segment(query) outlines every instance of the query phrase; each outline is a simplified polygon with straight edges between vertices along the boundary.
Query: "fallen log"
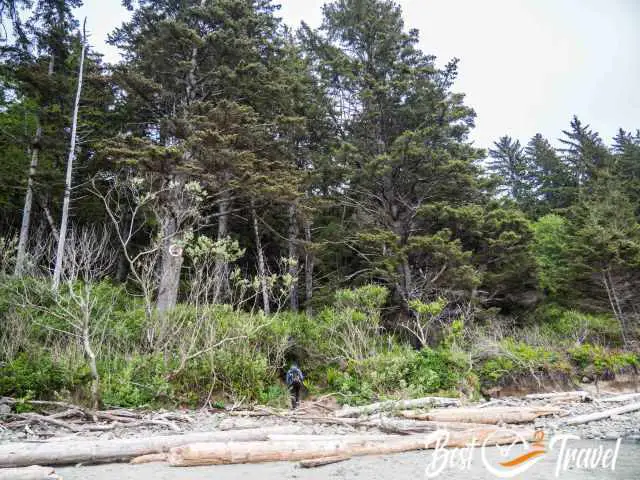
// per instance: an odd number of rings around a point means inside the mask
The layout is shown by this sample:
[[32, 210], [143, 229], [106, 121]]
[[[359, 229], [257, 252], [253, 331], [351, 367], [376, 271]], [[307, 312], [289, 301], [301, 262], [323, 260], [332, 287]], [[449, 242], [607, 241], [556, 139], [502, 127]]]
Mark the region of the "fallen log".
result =
[[593, 398], [591, 394], [585, 391], [569, 391], [567, 392], [536, 393], [527, 395], [524, 398], [527, 400], [539, 400], [562, 401], [572, 401], [589, 402], [593, 400]]
[[142, 464], [159, 462], [163, 462], [167, 461], [167, 457], [168, 457], [167, 453], [157, 453], [153, 454], [142, 455], [137, 457], [130, 460], [129, 464]]
[[345, 407], [335, 412], [334, 415], [339, 418], [364, 416], [383, 411], [413, 409], [417, 408], [455, 406], [460, 406], [460, 400], [455, 398], [439, 397], [424, 397], [418, 399], [380, 402], [360, 407]]
[[[402, 437], [384, 442], [361, 441], [352, 443], [343, 440], [319, 442], [298, 442], [294, 441], [272, 442], [237, 442], [197, 443], [170, 449], [168, 460], [170, 466], [193, 466], [268, 462], [281, 461], [299, 461], [337, 456], [344, 457], [387, 454], [434, 448], [438, 445], [445, 445], [449, 447], [463, 447], [471, 445], [488, 445], [509, 444], [534, 438], [534, 430], [513, 431], [492, 427], [481, 428], [462, 432], [435, 432], [427, 436], [416, 436]], [[444, 434], [449, 438], [446, 444]]]
[[279, 442], [290, 442], [294, 441], [299, 442], [326, 441], [344, 441], [354, 443], [366, 441], [379, 442], [387, 441], [399, 438], [399, 435], [379, 434], [343, 434], [325, 435], [303, 434], [270, 434], [268, 437], [268, 441]]
[[618, 395], [610, 397], [602, 398], [601, 397], [600, 402], [611, 403], [624, 402], [632, 400], [640, 399], [640, 393], [629, 393], [631, 394], [626, 394]]
[[615, 415], [620, 415], [640, 410], [640, 403], [635, 403], [603, 411], [566, 418], [555, 424], [557, 426], [564, 426], [584, 424], [594, 421], [605, 419]]
[[35, 465], [19, 468], [12, 468], [0, 469], [0, 480], [47, 480], [62, 479], [55, 473], [55, 469], [51, 467], [46, 467]]
[[259, 429], [219, 432], [202, 432], [180, 435], [160, 436], [132, 439], [66, 441], [36, 444], [30, 443], [20, 443], [0, 445], [0, 467], [21, 467], [35, 464], [58, 465], [65, 465], [78, 463], [89, 464], [111, 462], [126, 462], [135, 457], [148, 454], [165, 452], [174, 447], [197, 442], [226, 441], [266, 441], [269, 434], [286, 433], [293, 434], [302, 432], [302, 427], [294, 426], [279, 426]]
[[298, 463], [301, 468], [314, 468], [327, 465], [345, 461], [350, 460], [351, 457], [347, 456], [329, 456], [315, 459], [303, 460]]
[[511, 424], [530, 423], [539, 417], [544, 416], [564, 413], [561, 409], [553, 407], [495, 407], [491, 408], [466, 408], [437, 410], [426, 412], [417, 412], [412, 410], [399, 412], [400, 416], [411, 419], [432, 421], [439, 422], [454, 422], [488, 424]]

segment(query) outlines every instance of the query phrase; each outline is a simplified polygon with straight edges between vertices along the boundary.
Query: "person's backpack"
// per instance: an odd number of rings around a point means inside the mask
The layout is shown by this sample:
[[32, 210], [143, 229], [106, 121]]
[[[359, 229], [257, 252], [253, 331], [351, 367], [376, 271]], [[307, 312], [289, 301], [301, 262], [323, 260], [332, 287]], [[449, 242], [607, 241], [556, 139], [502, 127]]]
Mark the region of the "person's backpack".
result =
[[299, 385], [303, 384], [304, 377], [303, 373], [298, 367], [294, 365], [289, 370], [286, 375], [286, 382], [288, 386]]

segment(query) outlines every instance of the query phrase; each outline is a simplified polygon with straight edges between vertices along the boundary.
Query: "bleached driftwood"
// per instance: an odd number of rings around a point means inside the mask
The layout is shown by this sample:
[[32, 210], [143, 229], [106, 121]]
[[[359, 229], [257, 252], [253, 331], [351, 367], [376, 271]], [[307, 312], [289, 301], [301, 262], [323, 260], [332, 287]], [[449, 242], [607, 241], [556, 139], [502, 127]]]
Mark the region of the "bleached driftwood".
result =
[[380, 402], [360, 407], [346, 407], [335, 412], [335, 416], [340, 418], [347, 417], [354, 417], [370, 415], [378, 412], [394, 410], [401, 410], [430, 407], [460, 406], [460, 400], [455, 398], [439, 397], [424, 397], [418, 399]]
[[[226, 442], [192, 444], [171, 449], [168, 463], [172, 466], [190, 466], [268, 462], [277, 461], [297, 461], [335, 456], [354, 456], [388, 454], [433, 448], [444, 440], [441, 432], [436, 432], [426, 436], [411, 436], [398, 438], [384, 442], [361, 441], [351, 443], [347, 441], [303, 442], [292, 441], [282, 442]], [[446, 447], [464, 447], [472, 444], [479, 445], [486, 443], [486, 445], [509, 444], [523, 440], [532, 440], [535, 434], [534, 430], [515, 431], [490, 427], [460, 432], [448, 432], [449, 438]]]
[[554, 407], [492, 407], [487, 408], [465, 408], [436, 410], [427, 412], [411, 411], [405, 411], [399, 412], [402, 417], [411, 419], [432, 421], [439, 422], [456, 422], [486, 424], [500, 424], [504, 423], [511, 424], [528, 423], [534, 421], [537, 417], [564, 413], [561, 409]]
[[18, 468], [12, 468], [0, 469], [0, 480], [49, 480], [62, 479], [55, 473], [55, 469], [51, 467], [46, 467], [35, 465]]
[[635, 403], [626, 405], [608, 410], [566, 418], [556, 423], [556, 426], [563, 426], [585, 424], [594, 421], [605, 419], [615, 415], [620, 415], [640, 410], [640, 403]]
[[576, 401], [585, 402], [592, 401], [593, 399], [592, 395], [585, 391], [570, 391], [566, 392], [538, 393], [526, 395], [524, 398], [527, 400], [538, 400], [561, 401]]
[[87, 440], [56, 442], [35, 444], [31, 443], [20, 443], [0, 445], [0, 467], [21, 467], [35, 464], [58, 465], [65, 465], [79, 463], [87, 464], [109, 462], [125, 462], [135, 457], [149, 454], [166, 452], [173, 447], [198, 442], [243, 441], [266, 441], [270, 434], [284, 433], [293, 434], [300, 433], [303, 428], [296, 426], [280, 426], [258, 429], [222, 432], [201, 432], [182, 435], [160, 436], [131, 439], [97, 440]]
[[345, 441], [354, 443], [366, 441], [388, 441], [398, 438], [398, 435], [380, 434], [366, 434], [352, 434], [342, 435], [338, 434], [330, 435], [298, 434], [272, 434], [268, 435], [268, 441], [279, 442], [288, 442], [295, 441], [299, 442], [324, 441]]
[[154, 454], [150, 454], [138, 456], [130, 460], [129, 464], [143, 464], [150, 463], [163, 462], [167, 461], [168, 453], [156, 453]]
[[325, 457], [314, 459], [303, 460], [298, 463], [301, 468], [313, 468], [327, 465], [345, 461], [349, 460], [352, 457], [346, 456], [328, 456], [330, 457]]
[[611, 403], [623, 402], [640, 399], [640, 393], [631, 393], [629, 394], [625, 394], [608, 397], [602, 398], [599, 400], [600, 402]]

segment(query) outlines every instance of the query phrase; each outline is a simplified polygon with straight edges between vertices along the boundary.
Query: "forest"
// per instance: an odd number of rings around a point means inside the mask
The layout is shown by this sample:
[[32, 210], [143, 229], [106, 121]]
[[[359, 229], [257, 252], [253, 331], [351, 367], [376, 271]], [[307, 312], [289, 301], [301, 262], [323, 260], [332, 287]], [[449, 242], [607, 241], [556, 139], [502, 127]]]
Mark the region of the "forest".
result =
[[488, 151], [477, 147], [470, 139], [477, 115], [456, 87], [458, 59], [437, 59], [419, 48], [419, 31], [407, 28], [400, 7], [391, 0], [332, 0], [324, 6], [321, 27], [286, 27], [273, 0], [123, 0], [132, 17], [111, 33], [108, 41], [122, 53], [119, 63], [105, 64], [74, 12], [82, 0], [0, 0], [0, 396], [30, 399], [61, 399], [96, 406], [287, 404], [283, 373], [296, 360], [305, 372], [306, 395], [331, 394], [350, 404], [436, 393], [474, 397], [511, 386], [572, 385], [638, 373], [640, 353], [640, 131], [595, 132], [584, 119], [570, 118], [556, 141], [531, 131], [531, 139], [498, 138]]

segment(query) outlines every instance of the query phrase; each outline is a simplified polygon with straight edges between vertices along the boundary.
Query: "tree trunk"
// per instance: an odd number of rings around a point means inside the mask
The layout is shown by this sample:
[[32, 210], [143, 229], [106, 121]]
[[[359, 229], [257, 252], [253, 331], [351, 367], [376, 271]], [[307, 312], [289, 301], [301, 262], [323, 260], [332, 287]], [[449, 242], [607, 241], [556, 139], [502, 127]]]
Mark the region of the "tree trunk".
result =
[[53, 217], [46, 201], [46, 200], [40, 197], [39, 201], [41, 209], [42, 209], [44, 214], [45, 214], [45, 218], [51, 229], [53, 237], [57, 241], [59, 241], [59, 233], [55, 224]]
[[620, 326], [621, 330], [621, 334], [624, 346], [626, 347], [627, 343], [625, 323], [621, 311], [619, 310], [620, 306], [619, 302], [614, 294], [613, 285], [611, 281], [611, 276], [610, 276], [608, 267], [602, 271], [603, 283], [605, 287], [612, 310]]
[[62, 214], [62, 218], [59, 233], [59, 237], [52, 286], [53, 290], [57, 290], [59, 286], [62, 270], [67, 229], [68, 225], [69, 210], [73, 165], [75, 157], [77, 130], [77, 123], [80, 99], [82, 90], [84, 62], [86, 47], [86, 35], [83, 33], [82, 45], [79, 68], [77, 90], [74, 105], [71, 136], [71, 140], [67, 166]]
[[83, 346], [85, 355], [87, 358], [92, 379], [91, 388], [92, 407], [95, 411], [100, 408], [100, 379], [97, 367], [96, 357], [91, 346], [90, 340], [89, 323], [90, 319], [88, 317], [91, 313], [87, 312], [83, 328], [82, 335]]
[[164, 209], [161, 220], [162, 236], [161, 269], [160, 280], [156, 304], [156, 308], [159, 313], [163, 313], [175, 307], [177, 300], [179, 288], [180, 277], [183, 261], [182, 249], [179, 245], [181, 237], [178, 231], [179, 226], [175, 217], [168, 209]]
[[86, 439], [82, 441], [75, 440], [46, 443], [17, 443], [0, 445], [0, 467], [19, 467], [37, 464], [54, 465], [67, 465], [79, 463], [88, 464], [111, 462], [126, 462], [133, 458], [143, 455], [166, 452], [171, 448], [197, 442], [234, 441], [266, 441], [270, 433], [297, 433], [302, 431], [304, 427], [288, 426], [280, 426], [249, 430], [222, 432], [200, 432], [181, 435], [155, 436], [145, 438], [102, 440]]
[[263, 304], [263, 309], [265, 314], [270, 314], [270, 309], [269, 293], [268, 289], [266, 272], [265, 261], [261, 243], [260, 233], [257, 215], [255, 208], [255, 203], [253, 199], [251, 199], [250, 204], [252, 220], [256, 243], [257, 257], [258, 264], [257, 266]]
[[296, 461], [323, 458], [334, 456], [349, 456], [380, 455], [435, 448], [441, 445], [451, 448], [462, 448], [473, 444], [491, 446], [502, 444], [509, 444], [534, 440], [535, 431], [531, 429], [518, 431], [504, 430], [492, 427], [457, 432], [435, 432], [429, 435], [400, 436], [383, 442], [371, 441], [350, 442], [347, 435], [344, 441], [314, 442], [249, 442], [207, 443], [191, 444], [171, 449], [168, 462], [172, 466], [190, 466], [253, 463], [280, 461]]
[[[31, 160], [28, 178], [27, 190], [26, 194], [18, 246], [16, 264], [14, 274], [19, 277], [24, 274], [26, 258], [26, 250], [29, 237], [30, 222], [33, 200], [34, 180], [38, 164], [42, 138], [43, 129], [40, 120], [39, 113], [36, 117], [36, 128], [31, 155]], [[48, 78], [53, 75], [55, 59], [53, 55], [50, 56], [48, 68]]]
[[[226, 259], [222, 256], [217, 256], [214, 269], [216, 281], [214, 289], [213, 304], [221, 303], [228, 290], [228, 264]], [[229, 192], [225, 190], [222, 195], [219, 205], [218, 227], [217, 240], [220, 241], [224, 240], [228, 234], [228, 227], [229, 215], [231, 204], [231, 200]]]
[[30, 223], [33, 200], [34, 178], [37, 170], [40, 148], [40, 144], [42, 137], [42, 127], [38, 118], [36, 118], [37, 126], [31, 153], [31, 160], [28, 178], [27, 188], [23, 212], [21, 228], [17, 250], [17, 255], [14, 275], [20, 277], [24, 274], [26, 261], [26, 251], [29, 235]]
[[297, 244], [298, 230], [298, 226], [296, 214], [296, 206], [293, 202], [289, 207], [288, 254], [288, 272], [291, 278], [291, 284], [289, 293], [291, 310], [295, 312], [299, 311], [298, 286], [298, 278], [299, 262]]
[[305, 239], [305, 308], [307, 316], [312, 316], [313, 312], [312, 304], [313, 292], [313, 281], [314, 259], [313, 253], [311, 249], [312, 236], [311, 231], [311, 221], [306, 219], [304, 223]]

